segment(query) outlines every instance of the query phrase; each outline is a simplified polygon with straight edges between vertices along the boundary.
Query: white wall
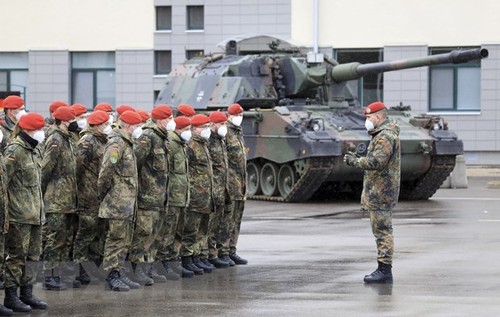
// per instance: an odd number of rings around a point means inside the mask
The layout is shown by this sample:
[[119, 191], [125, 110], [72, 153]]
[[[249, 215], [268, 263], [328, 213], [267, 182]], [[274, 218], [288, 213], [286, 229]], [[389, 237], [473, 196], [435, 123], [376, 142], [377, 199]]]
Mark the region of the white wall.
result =
[[155, 26], [155, 13], [153, 0], [18, 0], [12, 1], [4, 0], [0, 1], [1, 23], [0, 31], [1, 51], [27, 51], [33, 49], [65, 49], [71, 51], [110, 51], [119, 48], [153, 48], [153, 34]]

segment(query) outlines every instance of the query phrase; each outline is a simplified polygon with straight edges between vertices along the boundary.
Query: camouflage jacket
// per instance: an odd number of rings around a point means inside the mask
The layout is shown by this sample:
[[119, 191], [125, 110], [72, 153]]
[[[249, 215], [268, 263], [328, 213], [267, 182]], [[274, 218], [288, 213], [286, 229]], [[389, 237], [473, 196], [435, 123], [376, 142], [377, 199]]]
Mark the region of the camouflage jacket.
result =
[[78, 199], [77, 210], [79, 212], [89, 212], [97, 214], [99, 207], [99, 202], [96, 198], [96, 192], [100, 167], [104, 153], [104, 148], [107, 142], [107, 136], [91, 127], [88, 127], [82, 131], [82, 137], [78, 143], [75, 151], [76, 161], [76, 176], [78, 181], [77, 186], [78, 190], [77, 195]]
[[357, 158], [352, 165], [365, 170], [363, 189], [361, 200], [362, 209], [367, 211], [388, 210], [392, 209], [396, 204], [398, 199], [400, 187], [400, 155], [399, 126], [396, 121], [389, 120], [385, 120], [380, 127], [371, 132], [372, 138], [368, 148], [366, 157]]
[[6, 116], [2, 118], [0, 126], [0, 130], [2, 131], [3, 135], [3, 139], [1, 143], [0, 144], [0, 151], [4, 153], [5, 149], [12, 138], [12, 133], [15, 126], [15, 123], [10, 120], [8, 116], [4, 115]]
[[213, 190], [214, 204], [219, 206], [229, 204], [230, 202], [229, 194], [228, 189], [228, 160], [227, 155], [226, 144], [225, 139], [221, 137], [216, 133], [212, 132], [209, 141], [209, 148], [210, 156], [212, 161], [213, 175]]
[[134, 145], [134, 152], [136, 157], [139, 179], [138, 204], [138, 209], [149, 211], [165, 211], [167, 203], [168, 175], [168, 136], [167, 132], [162, 130], [153, 122], [148, 122], [143, 128], [143, 134]]
[[5, 234], [8, 230], [8, 226], [9, 222], [8, 217], [8, 212], [6, 212], [7, 208], [7, 191], [5, 175], [5, 168], [3, 156], [0, 152], [0, 234]]
[[5, 180], [7, 188], [7, 207], [9, 222], [13, 222], [34, 225], [40, 225], [44, 220], [43, 203], [41, 187], [41, 158], [39, 148], [29, 141], [27, 136], [22, 132], [6, 147], [4, 155], [3, 162], [5, 166]]
[[229, 194], [232, 200], [244, 200], [246, 193], [246, 149], [243, 138], [242, 128], [235, 125], [228, 121], [227, 125], [228, 127], [228, 132], [226, 136], [228, 163], [228, 184]]
[[74, 149], [69, 134], [57, 128], [51, 136], [46, 140], [42, 163], [42, 192], [44, 196], [45, 213], [72, 213], [76, 212], [77, 202], [76, 165]]
[[169, 157], [169, 171], [168, 194], [168, 202], [169, 206], [180, 207], [187, 207], [190, 201], [189, 178], [188, 171], [189, 167], [187, 153], [187, 146], [176, 132], [168, 132], [169, 142], [169, 149], [168, 153]]
[[135, 217], [138, 189], [138, 177], [136, 157], [134, 153], [132, 140], [124, 135], [120, 130], [115, 130], [109, 135], [109, 139], [105, 147], [103, 159], [100, 170], [98, 180], [98, 198], [100, 202], [99, 213], [99, 217], [102, 218], [133, 221]]
[[198, 135], [193, 135], [188, 145], [187, 154], [188, 152], [189, 168], [190, 192], [190, 197], [189, 210], [200, 213], [210, 213], [213, 209], [213, 173], [212, 164], [208, 148], [208, 141]]

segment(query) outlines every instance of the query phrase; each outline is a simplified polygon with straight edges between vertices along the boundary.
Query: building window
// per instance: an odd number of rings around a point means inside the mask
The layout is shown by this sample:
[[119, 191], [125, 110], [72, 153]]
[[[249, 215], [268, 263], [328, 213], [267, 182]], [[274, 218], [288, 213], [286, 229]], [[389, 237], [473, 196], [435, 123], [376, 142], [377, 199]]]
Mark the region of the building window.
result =
[[165, 31], [170, 31], [172, 27], [172, 7], [170, 6], [157, 6], [156, 9], [156, 30]]
[[[463, 64], [454, 64], [434, 65], [430, 67], [430, 87], [429, 91], [430, 95], [430, 99], [429, 111], [480, 111], [480, 61], [471, 61]], [[431, 55], [447, 53], [453, 49], [443, 48], [433, 48], [429, 51]]]
[[[351, 89], [351, 93], [356, 93], [354, 102], [364, 107], [368, 106], [372, 102], [383, 100], [383, 73], [377, 74], [369, 74], [357, 80], [350, 81], [347, 86]], [[340, 49], [336, 51], [336, 58], [339, 63], [343, 64], [345, 63], [358, 62], [362, 64], [378, 62], [383, 61], [383, 49]]]
[[17, 92], [24, 99], [26, 99], [28, 80], [28, 53], [0, 53], [0, 92]]
[[115, 56], [114, 52], [80, 52], [76, 53], [72, 53], [72, 90], [71, 103], [80, 103], [91, 109], [98, 103], [103, 102], [107, 102], [111, 104], [115, 104]]
[[170, 73], [171, 69], [172, 60], [172, 56], [171, 51], [155, 51], [155, 74], [158, 75], [165, 75]]
[[202, 6], [187, 6], [187, 29], [190, 30], [203, 30], [204, 28], [204, 7]]
[[188, 60], [197, 57], [203, 57], [204, 55], [204, 51], [202, 50], [186, 50], [186, 59]]

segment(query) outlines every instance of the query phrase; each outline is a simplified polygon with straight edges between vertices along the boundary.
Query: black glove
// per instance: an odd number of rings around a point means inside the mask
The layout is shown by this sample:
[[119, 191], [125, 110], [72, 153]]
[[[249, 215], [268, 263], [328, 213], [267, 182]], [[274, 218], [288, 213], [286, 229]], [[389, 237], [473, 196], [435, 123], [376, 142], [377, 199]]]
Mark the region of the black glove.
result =
[[357, 157], [354, 153], [348, 152], [347, 152], [344, 157], [344, 159], [343, 159], [346, 164], [350, 166], [354, 166], [355, 162], [357, 161]]

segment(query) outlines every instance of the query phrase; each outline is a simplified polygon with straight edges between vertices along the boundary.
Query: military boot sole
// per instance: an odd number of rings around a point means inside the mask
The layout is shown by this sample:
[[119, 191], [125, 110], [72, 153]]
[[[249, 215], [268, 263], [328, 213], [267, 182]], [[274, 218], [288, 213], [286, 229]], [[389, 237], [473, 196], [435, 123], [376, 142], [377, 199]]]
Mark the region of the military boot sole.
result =
[[43, 285], [43, 289], [53, 291], [63, 291], [67, 290], [67, 287], [65, 285], [57, 286], [52, 285], [48, 285], [44, 283]]
[[376, 274], [378, 275], [368, 275], [364, 277], [364, 283], [369, 284], [389, 284], [393, 283], [393, 278], [392, 274], [388, 275]]
[[[20, 299], [24, 304], [28, 305], [33, 309], [44, 310], [48, 309], [48, 304], [42, 301], [35, 301], [27, 299], [20, 297]], [[1, 317], [1, 313], [0, 315]]]

